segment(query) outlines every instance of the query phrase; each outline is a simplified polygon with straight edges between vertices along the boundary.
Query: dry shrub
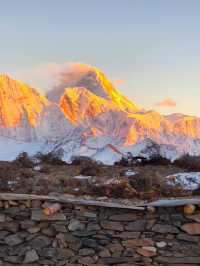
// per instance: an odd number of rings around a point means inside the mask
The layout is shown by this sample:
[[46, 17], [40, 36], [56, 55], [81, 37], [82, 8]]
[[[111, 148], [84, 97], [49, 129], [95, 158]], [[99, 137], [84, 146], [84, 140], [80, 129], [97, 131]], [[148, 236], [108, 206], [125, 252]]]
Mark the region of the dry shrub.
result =
[[165, 158], [160, 155], [155, 155], [153, 156], [149, 159], [144, 162], [145, 165], [170, 165], [171, 163], [171, 161], [169, 159]]
[[32, 160], [28, 155], [26, 152], [21, 152], [23, 153], [20, 153], [14, 161], [14, 163], [18, 164], [20, 167], [29, 168], [33, 168], [34, 166], [34, 164]]
[[21, 169], [19, 172], [20, 177], [25, 178], [33, 178], [34, 177], [34, 173], [32, 169], [28, 168], [30, 169], [26, 168], [28, 169]]
[[86, 179], [81, 179], [75, 178], [71, 177], [73, 178], [68, 178], [65, 180], [63, 180], [63, 185], [65, 188], [65, 192], [74, 194], [79, 195], [87, 195], [102, 196], [106, 196], [112, 198], [132, 198], [136, 197], [137, 193], [137, 191], [130, 185], [129, 180], [118, 178], [110, 178], [105, 182], [103, 182], [93, 177]]
[[91, 162], [91, 158], [90, 158], [86, 156], [74, 156], [72, 159], [71, 165], [74, 165], [79, 166], [83, 163], [90, 163]]
[[122, 157], [122, 159], [114, 164], [117, 166], [122, 166], [122, 167], [142, 165], [148, 160], [146, 157], [140, 156], [134, 156], [129, 152], [127, 155], [127, 157]]
[[122, 158], [120, 161], [116, 162], [115, 161], [115, 166], [121, 166], [125, 167], [130, 166], [130, 163], [129, 163], [127, 158], [123, 157]]
[[163, 157], [159, 154], [155, 155], [153, 155], [149, 158], [144, 157], [140, 156], [129, 156], [128, 158], [124, 158], [124, 157], [118, 162], [115, 163], [116, 166], [126, 166], [149, 165], [170, 165], [171, 163], [172, 162], [168, 159]]
[[42, 165], [40, 170], [38, 172], [45, 174], [50, 174], [51, 172], [51, 168], [47, 165]]
[[80, 169], [80, 174], [86, 176], [96, 176], [100, 174], [101, 172], [101, 168], [97, 165], [93, 165], [89, 166], [82, 166]]
[[165, 197], [165, 198], [169, 197], [173, 197], [175, 198], [180, 197], [184, 197], [191, 196], [193, 193], [189, 191], [186, 191], [179, 187], [178, 186], [172, 187], [165, 184], [166, 185], [161, 186], [160, 189], [160, 194], [161, 196], [159, 197]]
[[119, 179], [111, 179], [111, 181], [103, 184], [96, 184], [92, 186], [90, 190], [91, 190], [92, 194], [94, 194], [100, 196], [106, 196], [112, 198], [133, 198], [137, 196], [137, 191], [131, 185], [129, 182], [129, 180]]
[[83, 195], [84, 194], [91, 194], [91, 184], [92, 180], [91, 178], [81, 179], [76, 178], [72, 177], [67, 177], [69, 178], [62, 179], [63, 187], [65, 188], [65, 192], [75, 194], [79, 194]]
[[187, 154], [185, 155], [184, 155], [176, 160], [175, 160], [173, 164], [178, 167], [182, 168], [188, 171], [198, 171], [196, 172], [200, 171], [200, 156], [192, 156]]
[[103, 171], [102, 165], [100, 164], [88, 157], [81, 156], [79, 157], [74, 157], [72, 161], [72, 165], [75, 165], [80, 167], [80, 171], [79, 173], [80, 175], [89, 176], [95, 176], [100, 175]]
[[61, 149], [57, 151], [52, 151], [48, 153], [44, 154], [40, 153], [42, 152], [37, 153], [34, 157], [34, 159], [39, 161], [40, 162], [45, 164], [56, 165], [66, 165], [66, 161], [65, 163], [62, 159], [63, 155], [63, 150]]
[[18, 171], [19, 165], [15, 164], [17, 163], [11, 162], [1, 162], [0, 165], [0, 177], [1, 181], [3, 178], [4, 180], [13, 176], [17, 177], [16, 176], [16, 172]]
[[147, 200], [151, 200], [160, 198], [161, 194], [162, 187], [165, 186], [163, 180], [163, 179], [156, 175], [151, 175], [151, 174], [148, 176], [137, 175], [131, 178], [130, 177], [130, 182], [131, 186], [135, 188], [137, 190], [139, 198]]

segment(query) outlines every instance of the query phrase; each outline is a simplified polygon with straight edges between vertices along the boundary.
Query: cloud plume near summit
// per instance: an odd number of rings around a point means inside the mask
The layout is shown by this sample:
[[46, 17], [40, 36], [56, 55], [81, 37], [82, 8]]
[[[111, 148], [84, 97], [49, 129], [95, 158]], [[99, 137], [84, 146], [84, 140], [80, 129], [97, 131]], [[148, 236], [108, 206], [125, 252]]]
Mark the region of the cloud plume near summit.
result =
[[18, 71], [15, 75], [17, 79], [21, 79], [25, 81], [33, 86], [38, 88], [44, 93], [48, 92], [47, 91], [55, 86], [61, 85], [63, 83], [67, 83], [72, 85], [78, 81], [82, 76], [83, 75], [91, 69], [92, 69], [92, 66], [86, 64], [73, 62], [66, 62], [61, 64], [53, 63], [42, 64], [37, 66], [35, 66], [29, 69]]

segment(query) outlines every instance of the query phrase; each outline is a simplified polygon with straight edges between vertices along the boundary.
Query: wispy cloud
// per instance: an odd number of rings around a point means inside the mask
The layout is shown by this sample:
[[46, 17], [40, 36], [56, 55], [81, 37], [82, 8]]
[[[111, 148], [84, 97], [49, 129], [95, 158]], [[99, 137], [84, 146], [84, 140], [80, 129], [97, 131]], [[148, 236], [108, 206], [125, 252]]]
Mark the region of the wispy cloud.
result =
[[121, 79], [117, 79], [112, 82], [116, 87], [117, 87], [125, 84], [125, 80]]
[[[78, 80], [81, 79], [84, 74], [93, 68], [93, 66], [79, 62], [65, 62], [60, 64], [52, 62], [46, 63], [19, 70], [13, 73], [14, 78], [21, 80], [34, 87], [41, 91], [42, 93], [46, 93], [54, 88], [58, 86], [65, 86], [66, 83], [68, 86], [72, 86], [77, 83]], [[112, 81], [114, 86], [119, 87], [125, 84], [125, 80], [121, 79], [116, 79]]]
[[177, 103], [171, 98], [167, 98], [159, 102], [155, 103], [155, 106], [160, 107], [176, 107], [177, 105]]
[[60, 64], [54, 63], [41, 64], [28, 69], [23, 69], [13, 74], [16, 78], [26, 82], [35, 87], [37, 87], [43, 92], [47, 91], [53, 87], [63, 82], [66, 83], [71, 83], [76, 82], [78, 78], [80, 78], [82, 74], [83, 74], [92, 68], [90, 65], [79, 63], [69, 62], [68, 62]]

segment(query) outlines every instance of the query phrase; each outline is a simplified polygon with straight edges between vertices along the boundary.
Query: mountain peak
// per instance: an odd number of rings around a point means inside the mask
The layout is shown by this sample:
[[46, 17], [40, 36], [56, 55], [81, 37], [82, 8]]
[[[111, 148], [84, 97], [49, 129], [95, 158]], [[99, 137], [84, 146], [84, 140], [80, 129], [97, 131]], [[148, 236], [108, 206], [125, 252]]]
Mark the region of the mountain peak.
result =
[[111, 100], [107, 100], [101, 97], [100, 97], [93, 93], [91, 91], [84, 87], [71, 87], [73, 88], [69, 88], [65, 89], [64, 93], [60, 99], [60, 107], [63, 112], [68, 119], [74, 124], [85, 124], [87, 120], [93, 118], [102, 113], [107, 112], [110, 110], [117, 110], [117, 105], [113, 104]]
[[75, 68], [69, 71], [62, 71], [61, 77], [60, 84], [56, 87], [48, 92], [47, 96], [51, 101], [58, 102], [66, 89], [74, 87], [79, 87], [85, 88], [95, 95], [105, 99], [111, 101], [119, 107], [119, 109], [128, 113], [134, 113], [140, 110], [139, 108], [127, 98], [121, 94], [107, 78], [103, 72], [97, 68], [87, 65], [81, 64], [81, 67], [79, 66], [78, 70]]
[[13, 79], [7, 75], [1, 74], [0, 77], [0, 127], [14, 127], [20, 124], [25, 117], [27, 118], [30, 125], [35, 126], [37, 118], [39, 114], [43, 109], [43, 107], [47, 105], [48, 102], [46, 98], [40, 95], [37, 91], [25, 84], [19, 81]]

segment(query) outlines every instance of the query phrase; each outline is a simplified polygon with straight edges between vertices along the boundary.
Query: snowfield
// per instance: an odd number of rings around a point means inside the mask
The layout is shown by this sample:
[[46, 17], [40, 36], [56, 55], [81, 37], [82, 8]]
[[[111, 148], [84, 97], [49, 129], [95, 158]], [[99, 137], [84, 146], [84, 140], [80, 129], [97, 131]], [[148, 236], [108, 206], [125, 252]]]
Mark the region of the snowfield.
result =
[[165, 145], [159, 145], [150, 139], [146, 139], [134, 145], [127, 147], [123, 147], [119, 141], [106, 136], [106, 137], [101, 136], [99, 137], [90, 137], [84, 140], [80, 137], [79, 132], [73, 136], [70, 136], [70, 140], [62, 139], [62, 142], [53, 141], [27, 142], [19, 141], [9, 138], [4, 137], [0, 137], [0, 160], [5, 160], [9, 161], [13, 160], [22, 152], [27, 152], [31, 156], [35, 154], [40, 151], [41, 152], [46, 153], [51, 151], [55, 151], [61, 148], [64, 150], [63, 160], [69, 163], [71, 162], [74, 156], [84, 156], [89, 157], [98, 162], [102, 163], [106, 165], [113, 165], [118, 162], [124, 157], [126, 157], [128, 152], [135, 156], [142, 156], [148, 158], [152, 157], [151, 156], [159, 154], [169, 159], [173, 160], [178, 157], [178, 153], [176, 149], [171, 146]]
[[17, 141], [15, 140], [3, 137], [0, 137], [0, 160], [5, 161], [11, 161], [15, 159], [21, 152], [27, 152], [30, 156], [34, 155], [38, 152], [41, 151], [41, 143], [37, 143], [33, 142], [33, 143]]

